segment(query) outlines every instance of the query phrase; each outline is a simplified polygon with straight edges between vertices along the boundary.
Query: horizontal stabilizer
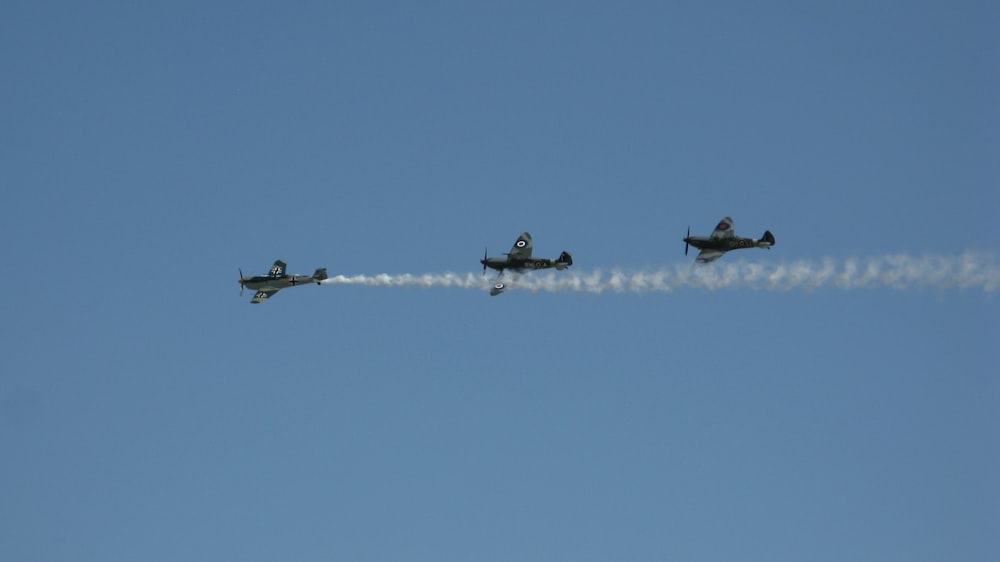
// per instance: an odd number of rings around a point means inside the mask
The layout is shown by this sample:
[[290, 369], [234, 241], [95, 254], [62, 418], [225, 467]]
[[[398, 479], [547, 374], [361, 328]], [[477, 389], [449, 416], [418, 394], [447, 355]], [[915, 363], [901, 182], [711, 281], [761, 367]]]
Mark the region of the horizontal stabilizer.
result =
[[328, 279], [328, 276], [326, 268], [317, 268], [312, 277], [314, 280], [319, 281]]

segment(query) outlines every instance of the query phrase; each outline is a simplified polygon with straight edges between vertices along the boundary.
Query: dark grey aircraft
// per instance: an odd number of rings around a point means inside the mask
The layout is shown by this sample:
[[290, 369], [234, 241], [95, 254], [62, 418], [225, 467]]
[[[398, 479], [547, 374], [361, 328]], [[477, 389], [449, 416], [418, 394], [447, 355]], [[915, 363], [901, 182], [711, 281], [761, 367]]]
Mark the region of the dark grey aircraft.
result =
[[701, 250], [696, 259], [696, 263], [707, 264], [717, 259], [730, 250], [756, 247], [770, 249], [775, 243], [775, 239], [771, 231], [766, 231], [760, 240], [749, 238], [735, 237], [734, 224], [732, 217], [726, 217], [718, 223], [715, 229], [709, 237], [697, 236], [691, 236], [689, 227], [687, 236], [683, 240], [685, 244], [685, 256], [688, 252], [688, 245], [693, 246]]
[[286, 262], [277, 259], [267, 275], [260, 276], [244, 277], [240, 269], [241, 296], [243, 288], [249, 288], [256, 291], [251, 303], [259, 303], [263, 302], [283, 288], [294, 287], [303, 284], [314, 283], [319, 284], [319, 282], [328, 278], [325, 267], [317, 269], [312, 276], [308, 276], [296, 274], [286, 274]]
[[518, 274], [532, 270], [554, 268], [558, 270], [563, 270], [573, 264], [572, 256], [564, 250], [556, 260], [532, 257], [532, 239], [529, 233], [524, 232], [519, 237], [509, 253], [503, 255], [507, 257], [493, 258], [487, 257], [488, 252], [484, 252], [484, 257], [481, 261], [484, 275], [487, 267], [499, 271], [496, 282], [490, 291], [490, 296], [496, 296], [505, 290], [506, 286], [501, 280], [504, 271], [508, 269]]

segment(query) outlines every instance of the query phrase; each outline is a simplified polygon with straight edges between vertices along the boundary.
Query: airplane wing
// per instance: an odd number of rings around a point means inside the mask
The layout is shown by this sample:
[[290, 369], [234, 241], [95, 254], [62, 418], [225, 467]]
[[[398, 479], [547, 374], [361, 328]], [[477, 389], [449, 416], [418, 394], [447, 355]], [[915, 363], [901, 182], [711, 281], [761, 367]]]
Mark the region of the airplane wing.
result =
[[[496, 296], [500, 294], [505, 291], [509, 287], [502, 279], [503, 275], [502, 273], [497, 276], [495, 283], [489, 292], [490, 296]], [[511, 274], [511, 282], [516, 281], [521, 275], [515, 272]]]
[[279, 291], [279, 289], [267, 288], [258, 291], [250, 302], [255, 304], [264, 302], [273, 295]]
[[530, 259], [532, 255], [532, 239], [529, 233], [525, 232], [520, 235], [520, 236], [512, 248], [509, 257], [513, 259]]
[[711, 235], [711, 238], [717, 239], [726, 238], [730, 238], [735, 235], [734, 228], [734, 223], [731, 217], [725, 217], [720, 221]]
[[711, 249], [705, 249], [700, 252], [696, 258], [696, 262], [700, 264], [706, 264], [711, 262], [723, 256], [725, 252], [717, 250]]
[[287, 263], [281, 260], [274, 261], [274, 263], [268, 274], [269, 277], [283, 277], [285, 274]]

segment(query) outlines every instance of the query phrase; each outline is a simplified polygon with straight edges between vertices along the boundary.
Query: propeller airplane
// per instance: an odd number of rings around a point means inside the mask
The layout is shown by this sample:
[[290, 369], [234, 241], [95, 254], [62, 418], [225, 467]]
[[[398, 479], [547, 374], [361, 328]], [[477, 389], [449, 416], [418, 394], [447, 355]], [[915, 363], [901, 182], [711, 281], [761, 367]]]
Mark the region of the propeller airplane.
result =
[[280, 290], [284, 288], [297, 286], [301, 284], [314, 283], [318, 284], [328, 278], [325, 267], [317, 269], [312, 276], [308, 276], [297, 274], [286, 274], [286, 262], [277, 259], [268, 274], [260, 276], [244, 277], [240, 268], [241, 297], [244, 288], [249, 288], [256, 291], [251, 303], [257, 304], [265, 301]]
[[533, 270], [553, 268], [562, 271], [573, 264], [572, 256], [564, 250], [557, 259], [532, 258], [532, 239], [530, 233], [524, 232], [519, 237], [509, 253], [504, 254], [505, 257], [488, 257], [488, 250], [484, 250], [484, 256], [480, 263], [483, 265], [483, 271], [485, 275], [487, 267], [499, 271], [494, 285], [490, 291], [490, 296], [496, 296], [503, 292], [507, 287], [501, 279], [505, 270], [510, 270], [517, 274]]
[[687, 255], [689, 245], [701, 250], [696, 259], [698, 264], [707, 264], [721, 257], [729, 250], [751, 248], [755, 247], [769, 249], [775, 244], [775, 239], [771, 231], [766, 231], [760, 240], [735, 236], [733, 218], [725, 217], [718, 224], [710, 236], [691, 236], [689, 226], [687, 235], [683, 240], [685, 244], [685, 255]]

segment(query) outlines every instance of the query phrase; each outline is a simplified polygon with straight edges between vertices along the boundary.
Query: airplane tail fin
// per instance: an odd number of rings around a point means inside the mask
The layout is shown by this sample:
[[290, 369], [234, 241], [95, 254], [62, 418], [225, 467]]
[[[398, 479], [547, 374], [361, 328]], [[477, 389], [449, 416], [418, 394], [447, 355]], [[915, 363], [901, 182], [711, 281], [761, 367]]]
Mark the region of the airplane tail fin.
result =
[[555, 265], [556, 269], [561, 270], [565, 269], [573, 264], [573, 260], [571, 255], [569, 252], [563, 251], [560, 255]]
[[769, 248], [775, 244], [775, 238], [773, 234], [768, 230], [764, 234], [762, 238], [758, 243], [759, 247], [764, 248]]
[[317, 282], [328, 279], [327, 271], [326, 268], [317, 268], [312, 277]]

